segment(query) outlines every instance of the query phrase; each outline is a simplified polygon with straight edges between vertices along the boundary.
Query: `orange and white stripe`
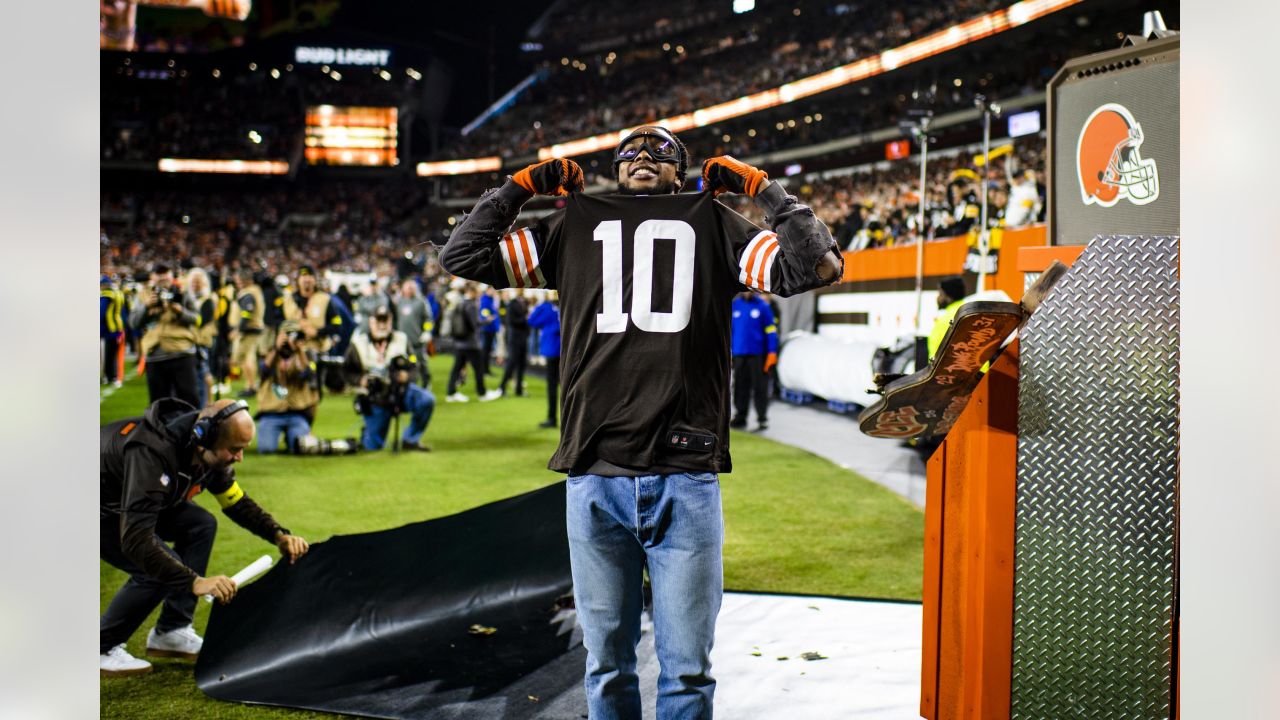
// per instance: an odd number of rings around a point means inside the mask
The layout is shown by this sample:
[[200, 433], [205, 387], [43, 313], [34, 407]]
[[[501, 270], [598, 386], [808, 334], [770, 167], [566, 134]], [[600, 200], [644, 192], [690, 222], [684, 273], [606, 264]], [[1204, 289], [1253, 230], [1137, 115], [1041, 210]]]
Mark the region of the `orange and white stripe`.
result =
[[780, 248], [775, 232], [764, 230], [753, 237], [740, 256], [739, 263], [740, 270], [739, 281], [744, 285], [761, 292], [771, 292], [771, 270]]
[[509, 286], [516, 288], [544, 288], [547, 284], [539, 265], [539, 260], [532, 230], [528, 228], [523, 228], [506, 235], [499, 242]]

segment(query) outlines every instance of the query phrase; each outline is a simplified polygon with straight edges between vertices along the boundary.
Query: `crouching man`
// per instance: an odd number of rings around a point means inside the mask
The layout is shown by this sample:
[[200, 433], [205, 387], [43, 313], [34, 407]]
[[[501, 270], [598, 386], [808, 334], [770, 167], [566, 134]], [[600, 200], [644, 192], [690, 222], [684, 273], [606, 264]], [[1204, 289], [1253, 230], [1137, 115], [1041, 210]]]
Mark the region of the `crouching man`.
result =
[[254, 437], [255, 425], [244, 401], [219, 400], [199, 412], [183, 401], [168, 397], [151, 404], [144, 416], [124, 419], [102, 426], [100, 440], [100, 558], [131, 576], [117, 592], [100, 620], [100, 669], [102, 677], [149, 673], [152, 665], [127, 653], [125, 643], [159, 603], [164, 603], [156, 625], [147, 636], [146, 655], [196, 659], [203, 642], [191, 626], [197, 596], [209, 594], [226, 604], [236, 595], [236, 585], [228, 576], [204, 576], [216, 532], [216, 519], [191, 499], [207, 488], [231, 520], [275, 545], [292, 563], [308, 551], [308, 542], [286, 530], [239, 488], [233, 469]]
[[412, 382], [414, 368], [418, 359], [413, 355], [406, 334], [392, 329], [392, 317], [387, 307], [381, 307], [370, 318], [368, 332], [360, 331], [355, 334], [345, 357], [344, 369], [349, 379], [360, 384], [355, 399], [356, 411], [365, 419], [361, 442], [365, 450], [380, 450], [385, 444], [391, 421], [406, 410], [412, 418], [401, 439], [402, 449], [428, 451], [430, 447], [421, 441], [435, 408], [435, 398], [431, 391]]

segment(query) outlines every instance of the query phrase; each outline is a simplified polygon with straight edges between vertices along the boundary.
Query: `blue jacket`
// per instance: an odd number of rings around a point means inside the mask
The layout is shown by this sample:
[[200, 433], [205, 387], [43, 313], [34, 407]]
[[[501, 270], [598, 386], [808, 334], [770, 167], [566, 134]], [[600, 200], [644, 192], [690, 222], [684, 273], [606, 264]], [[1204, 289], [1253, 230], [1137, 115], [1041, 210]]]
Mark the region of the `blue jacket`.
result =
[[342, 300], [335, 295], [330, 295], [330, 311], [337, 316], [341, 317], [341, 324], [330, 322], [334, 325], [339, 325], [338, 330], [334, 337], [334, 344], [331, 350], [331, 354], [340, 355], [345, 355], [348, 346], [356, 326], [355, 322], [350, 310]]
[[746, 300], [735, 298], [732, 303], [731, 347], [732, 355], [767, 355], [778, 351], [777, 329], [771, 307], [763, 298], [753, 295], [752, 299]]
[[426, 293], [426, 300], [430, 308], [434, 325], [432, 331], [432, 337], [434, 337], [443, 319], [441, 315], [441, 309], [439, 301], [434, 293]]
[[486, 332], [497, 333], [501, 328], [501, 321], [499, 314], [497, 300], [488, 294], [481, 295], [479, 303], [479, 312], [481, 327]]
[[560, 319], [558, 307], [550, 302], [543, 302], [532, 311], [528, 318], [528, 324], [532, 327], [539, 329], [539, 342], [541, 355], [545, 357], [560, 357]]

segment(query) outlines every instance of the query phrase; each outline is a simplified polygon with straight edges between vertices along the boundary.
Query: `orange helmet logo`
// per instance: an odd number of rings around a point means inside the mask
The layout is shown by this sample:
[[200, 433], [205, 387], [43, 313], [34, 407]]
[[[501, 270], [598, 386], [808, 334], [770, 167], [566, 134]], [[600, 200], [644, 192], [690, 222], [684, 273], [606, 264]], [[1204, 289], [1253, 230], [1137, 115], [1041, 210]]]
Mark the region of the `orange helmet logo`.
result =
[[1077, 157], [1077, 170], [1083, 203], [1112, 207], [1123, 197], [1137, 205], [1146, 205], [1159, 197], [1158, 175], [1155, 160], [1143, 158], [1138, 151], [1144, 137], [1140, 126], [1126, 107], [1115, 103], [1108, 103], [1097, 108], [1084, 123], [1078, 140]]

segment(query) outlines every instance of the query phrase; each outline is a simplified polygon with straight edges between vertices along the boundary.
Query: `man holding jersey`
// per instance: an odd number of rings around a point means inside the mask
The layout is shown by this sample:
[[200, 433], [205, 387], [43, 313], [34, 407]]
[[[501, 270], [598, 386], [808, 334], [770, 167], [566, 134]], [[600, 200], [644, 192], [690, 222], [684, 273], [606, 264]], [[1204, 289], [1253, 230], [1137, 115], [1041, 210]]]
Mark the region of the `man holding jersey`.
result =
[[[763, 172], [726, 156], [709, 159], [703, 165], [704, 192], [683, 194], [689, 157], [683, 143], [664, 127], [646, 126], [632, 132], [616, 147], [613, 164], [618, 193], [599, 196], [584, 195], [582, 170], [570, 160], [554, 159], [527, 167], [484, 196], [450, 237], [440, 259], [448, 272], [498, 287], [558, 289], [561, 319], [562, 436], [548, 467], [567, 474], [567, 522], [576, 605], [588, 653], [585, 685], [592, 719], [641, 718], [635, 649], [639, 639], [643, 576], [647, 567], [652, 589], [656, 647], [660, 665], [657, 706], [658, 718], [711, 718], [715, 683], [709, 663], [715, 624], [721, 601], [723, 528], [718, 473], [730, 471], [729, 436], [730, 304], [737, 293], [752, 290], [788, 296], [837, 281], [843, 265], [827, 227]], [[567, 196], [564, 207], [530, 226], [512, 229], [522, 205], [535, 194]], [[713, 198], [724, 191], [748, 194], [767, 212], [770, 230], [757, 227]]]

